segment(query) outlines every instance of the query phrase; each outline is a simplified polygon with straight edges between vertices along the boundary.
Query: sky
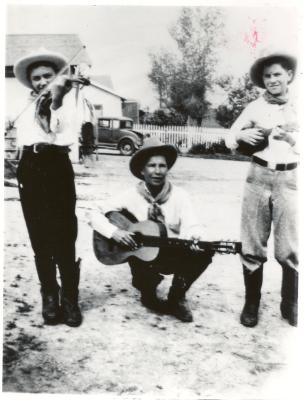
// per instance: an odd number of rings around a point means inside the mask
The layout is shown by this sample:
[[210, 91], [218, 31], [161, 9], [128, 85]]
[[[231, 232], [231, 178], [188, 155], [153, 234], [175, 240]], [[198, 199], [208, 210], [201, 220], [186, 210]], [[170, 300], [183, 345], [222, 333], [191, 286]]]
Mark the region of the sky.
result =
[[[71, 4], [59, 6], [57, 2], [51, 1], [36, 5], [7, 3], [6, 8], [6, 33], [11, 34], [34, 33], [77, 33], [85, 45], [93, 64], [91, 71], [92, 75], [110, 75], [116, 91], [124, 97], [136, 99], [144, 109], [148, 107], [151, 111], [158, 106], [157, 96], [147, 76], [151, 68], [149, 53], [164, 47], [168, 50], [175, 48], [175, 44], [169, 33], [168, 28], [177, 20], [182, 6], [136, 6], [84, 5]], [[253, 7], [236, 6], [222, 7], [225, 17], [225, 35], [226, 43], [220, 54], [220, 58], [217, 68], [218, 75], [229, 73], [237, 77], [247, 72], [254, 58], [258, 57], [263, 48], [272, 46], [276, 49], [282, 49], [297, 53], [297, 39], [299, 27], [298, 11], [292, 7], [282, 7], [278, 2], [276, 6], [267, 6]], [[221, 93], [219, 92], [213, 96], [214, 102], [221, 102]]]

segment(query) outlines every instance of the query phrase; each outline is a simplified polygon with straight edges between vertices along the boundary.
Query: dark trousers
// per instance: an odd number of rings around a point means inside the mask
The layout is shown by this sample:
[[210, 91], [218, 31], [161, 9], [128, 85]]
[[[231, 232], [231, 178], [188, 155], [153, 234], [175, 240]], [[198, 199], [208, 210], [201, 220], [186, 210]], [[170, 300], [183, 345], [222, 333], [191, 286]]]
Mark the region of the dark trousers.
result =
[[144, 262], [135, 258], [129, 260], [132, 276], [132, 283], [134, 287], [141, 291], [149, 290], [155, 288], [162, 280], [164, 275], [173, 274], [172, 288], [170, 289], [171, 295], [173, 292], [179, 297], [183, 297], [192, 284], [205, 270], [212, 261], [212, 254], [207, 252], [205, 253], [191, 251], [190, 249], [162, 248], [156, 260], [151, 263]]
[[77, 291], [79, 280], [78, 266], [75, 262], [75, 243], [77, 236], [77, 219], [75, 213], [76, 197], [74, 179], [74, 173], [71, 162], [67, 153], [62, 153], [55, 150], [46, 150], [39, 153], [24, 152], [17, 169], [17, 177], [22, 208], [31, 243], [35, 256], [36, 265], [42, 291], [51, 292], [58, 289], [56, 278], [56, 264], [59, 268], [63, 290], [71, 293]]

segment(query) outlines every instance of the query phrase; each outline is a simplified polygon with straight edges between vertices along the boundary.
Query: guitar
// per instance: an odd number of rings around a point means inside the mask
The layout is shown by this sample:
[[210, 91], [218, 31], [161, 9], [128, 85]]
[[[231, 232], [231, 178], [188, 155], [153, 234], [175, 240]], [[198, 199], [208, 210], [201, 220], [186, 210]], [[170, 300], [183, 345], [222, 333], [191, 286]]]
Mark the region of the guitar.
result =
[[[120, 245], [112, 239], [106, 238], [96, 231], [93, 231], [93, 247], [96, 258], [102, 263], [106, 265], [114, 265], [124, 263], [131, 257], [135, 257], [147, 262], [151, 262], [157, 258], [161, 247], [189, 248], [193, 244], [193, 240], [187, 240], [176, 238], [171, 238], [167, 237], [166, 229], [164, 225], [148, 220], [139, 222], [135, 222], [133, 218], [129, 218], [120, 212], [114, 211], [107, 215], [110, 222], [119, 228], [134, 233], [134, 238], [140, 247], [135, 250], [131, 250], [124, 246]], [[236, 254], [241, 252], [241, 242], [219, 241], [199, 241], [197, 244], [203, 253], [205, 250], [222, 254]]]

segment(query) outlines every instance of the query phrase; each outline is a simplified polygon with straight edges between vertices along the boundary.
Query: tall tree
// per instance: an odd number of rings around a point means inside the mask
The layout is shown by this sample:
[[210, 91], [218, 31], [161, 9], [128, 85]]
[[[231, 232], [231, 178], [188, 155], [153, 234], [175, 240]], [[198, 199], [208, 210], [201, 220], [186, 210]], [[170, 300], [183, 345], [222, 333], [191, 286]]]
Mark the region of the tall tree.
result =
[[213, 80], [213, 74], [217, 59], [217, 52], [224, 42], [223, 31], [223, 14], [218, 8], [212, 8], [187, 7], [182, 9], [181, 13], [175, 24], [171, 27], [169, 31], [177, 46], [177, 52], [160, 51], [150, 55], [152, 63], [152, 68], [149, 78], [157, 91], [160, 101], [160, 107], [172, 109], [185, 116], [190, 122], [199, 125], [209, 105], [206, 99], [206, 92], [211, 87]]
[[148, 76], [151, 81], [154, 85], [158, 93], [159, 107], [161, 109], [167, 107], [167, 99], [169, 98], [170, 82], [174, 73], [174, 67], [175, 63], [174, 56], [166, 51], [162, 49], [156, 54], [151, 53], [150, 57], [152, 65], [151, 71]]

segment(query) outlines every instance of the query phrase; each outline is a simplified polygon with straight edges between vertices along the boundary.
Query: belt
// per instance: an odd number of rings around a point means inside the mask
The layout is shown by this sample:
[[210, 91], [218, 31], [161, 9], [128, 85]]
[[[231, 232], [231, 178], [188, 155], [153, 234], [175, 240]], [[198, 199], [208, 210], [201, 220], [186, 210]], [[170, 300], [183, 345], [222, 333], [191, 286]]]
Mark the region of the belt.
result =
[[35, 144], [28, 146], [27, 145], [23, 146], [23, 151], [25, 152], [38, 153], [51, 152], [63, 153], [67, 153], [71, 152], [69, 146], [62, 146], [46, 143], [35, 143]]
[[265, 167], [278, 171], [283, 171], [295, 169], [298, 165], [298, 163], [297, 162], [284, 164], [282, 163], [277, 164], [272, 162], [268, 162], [262, 159], [255, 156], [253, 156], [252, 159], [252, 161], [264, 167]]

